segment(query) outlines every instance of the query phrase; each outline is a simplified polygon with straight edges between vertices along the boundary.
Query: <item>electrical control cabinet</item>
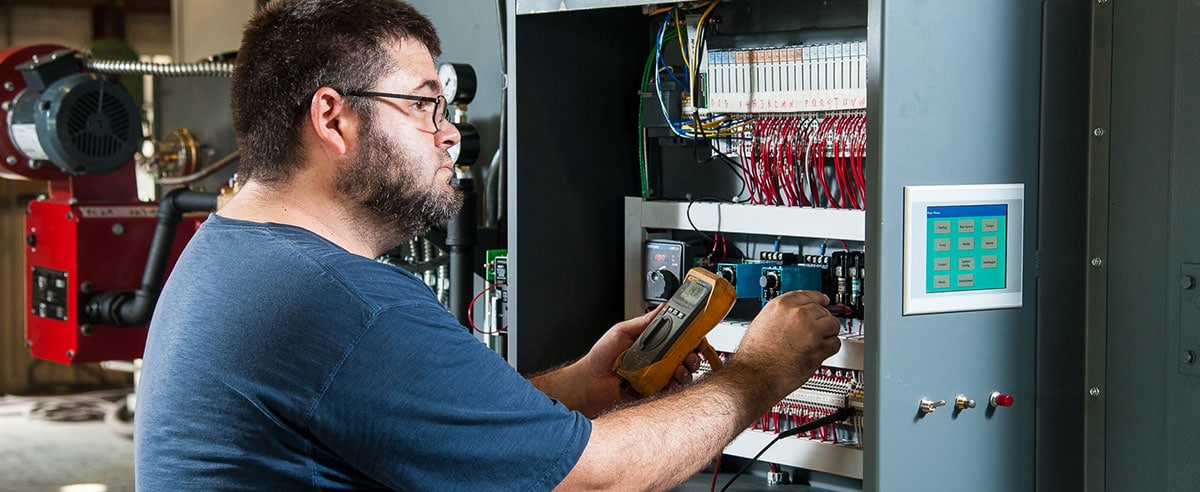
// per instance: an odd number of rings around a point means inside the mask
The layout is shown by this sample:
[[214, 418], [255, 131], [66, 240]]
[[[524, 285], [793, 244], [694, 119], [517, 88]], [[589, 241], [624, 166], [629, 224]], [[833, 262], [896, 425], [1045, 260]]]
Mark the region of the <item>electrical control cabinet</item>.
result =
[[[1039, 137], [1043, 20], [1039, 2], [932, 2], [917, 8], [906, 2], [859, 0], [797, 1], [731, 0], [714, 5], [699, 56], [688, 58], [688, 46], [709, 3], [616, 2], [508, 1], [509, 156], [510, 361], [522, 372], [541, 370], [578, 356], [611, 324], [646, 310], [646, 240], [666, 233], [674, 240], [704, 238], [711, 269], [741, 271], [731, 265], [791, 254], [820, 271], [818, 288], [843, 297], [843, 348], [800, 390], [771, 410], [776, 415], [797, 415], [796, 402], [820, 403], [835, 393], [861, 413], [823, 437], [803, 436], [776, 444], [761, 459], [810, 471], [813, 485], [825, 480], [863, 490], [1034, 490], [1035, 453], [1035, 306], [1029, 289], [1015, 291], [1016, 302], [948, 313], [938, 309], [905, 315], [905, 186], [1014, 184], [1024, 186], [1023, 207], [1005, 209], [1004, 286], [1033, 284], [1038, 203]], [[782, 427], [773, 422], [749, 428], [725, 450], [729, 455], [752, 457]], [[709, 335], [717, 351], [734, 352], [749, 320], [729, 319]], [[565, 273], [588, 286], [590, 303], [554, 303]], [[978, 233], [999, 216], [983, 209], [926, 211], [979, 215]], [[992, 292], [1001, 280], [982, 276], [965, 290]], [[679, 30], [663, 17], [677, 5], [685, 10]], [[942, 257], [932, 253], [926, 274], [940, 268]], [[992, 255], [978, 255], [969, 267], [982, 269]], [[951, 292], [931, 279], [926, 294]], [[952, 231], [954, 239], [974, 233]]]

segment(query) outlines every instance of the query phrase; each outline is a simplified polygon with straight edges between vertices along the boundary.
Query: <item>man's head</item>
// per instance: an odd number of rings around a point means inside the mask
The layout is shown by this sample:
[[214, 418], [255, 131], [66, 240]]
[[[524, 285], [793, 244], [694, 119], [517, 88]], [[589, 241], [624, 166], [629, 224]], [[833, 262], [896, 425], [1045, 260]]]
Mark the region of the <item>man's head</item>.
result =
[[273, 187], [285, 185], [305, 166], [317, 160], [333, 167], [333, 191], [355, 214], [374, 226], [388, 227], [389, 240], [414, 235], [455, 215], [461, 203], [461, 195], [449, 188], [450, 159], [446, 149], [460, 138], [451, 122], [440, 120], [444, 99], [431, 103], [442, 92], [431, 58], [439, 53], [439, 41], [429, 20], [399, 0], [275, 0], [252, 19], [247, 27], [235, 72], [232, 95], [233, 117], [241, 154], [240, 179]]
[[[244, 33], [234, 74], [231, 97], [233, 123], [240, 151], [239, 178], [269, 184], [286, 183], [303, 160], [302, 132], [315, 91], [322, 87], [350, 90], [367, 90], [397, 68], [392, 61], [391, 48], [398, 43], [419, 43], [433, 56], [440, 55], [440, 41], [431, 22], [410, 6], [395, 0], [273, 0], [250, 20]], [[350, 107], [369, 124], [375, 110], [369, 98], [346, 98]]]

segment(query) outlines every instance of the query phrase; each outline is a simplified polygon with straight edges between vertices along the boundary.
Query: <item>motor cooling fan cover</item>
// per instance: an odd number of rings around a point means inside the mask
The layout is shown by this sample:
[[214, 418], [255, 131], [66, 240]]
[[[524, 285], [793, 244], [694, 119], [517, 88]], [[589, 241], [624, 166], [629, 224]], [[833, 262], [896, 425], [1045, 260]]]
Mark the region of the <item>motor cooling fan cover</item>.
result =
[[114, 171], [130, 161], [137, 149], [142, 136], [140, 113], [128, 92], [121, 85], [95, 74], [74, 74], [56, 81], [38, 98], [34, 119], [38, 137], [49, 160], [69, 174], [102, 174]]

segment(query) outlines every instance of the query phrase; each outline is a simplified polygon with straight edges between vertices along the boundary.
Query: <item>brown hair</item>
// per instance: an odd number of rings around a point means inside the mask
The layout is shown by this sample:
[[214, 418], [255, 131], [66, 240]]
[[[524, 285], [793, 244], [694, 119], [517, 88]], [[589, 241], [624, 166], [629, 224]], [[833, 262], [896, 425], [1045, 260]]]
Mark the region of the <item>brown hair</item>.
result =
[[[265, 183], [286, 183], [303, 158], [300, 142], [301, 132], [314, 92], [322, 86], [340, 90], [365, 90], [392, 71], [389, 43], [408, 41], [420, 42], [435, 56], [440, 55], [440, 42], [432, 23], [412, 7], [398, 0], [274, 0], [263, 8], [247, 23], [234, 72], [231, 93], [232, 117], [240, 154], [239, 181], [254, 180]], [[366, 100], [346, 98], [349, 107], [364, 118], [364, 124], [369, 128], [373, 110]]]

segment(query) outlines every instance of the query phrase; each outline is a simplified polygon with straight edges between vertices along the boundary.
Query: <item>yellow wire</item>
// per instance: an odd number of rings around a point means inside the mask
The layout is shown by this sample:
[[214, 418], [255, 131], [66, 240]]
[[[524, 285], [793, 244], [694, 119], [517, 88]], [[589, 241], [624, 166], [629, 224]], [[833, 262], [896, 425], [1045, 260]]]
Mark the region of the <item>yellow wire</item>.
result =
[[[704, 24], [709, 16], [721, 0], [714, 0], [701, 16], [697, 24], [697, 36], [693, 44], [692, 54], [697, 57], [694, 64], [697, 67], [699, 66], [699, 62], [698, 58], [699, 54], [699, 48], [700, 30], [704, 28]], [[691, 93], [695, 95], [696, 74], [697, 68], [693, 68], [689, 64], [689, 69], [691, 70], [689, 79], [691, 86]]]
[[[682, 58], [690, 77], [694, 72], [688, 56], [684, 42], [684, 36], [681, 32], [680, 27], [679, 14], [679, 10], [676, 10], [674, 16], [674, 20]], [[691, 83], [690, 78], [688, 83]]]

